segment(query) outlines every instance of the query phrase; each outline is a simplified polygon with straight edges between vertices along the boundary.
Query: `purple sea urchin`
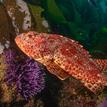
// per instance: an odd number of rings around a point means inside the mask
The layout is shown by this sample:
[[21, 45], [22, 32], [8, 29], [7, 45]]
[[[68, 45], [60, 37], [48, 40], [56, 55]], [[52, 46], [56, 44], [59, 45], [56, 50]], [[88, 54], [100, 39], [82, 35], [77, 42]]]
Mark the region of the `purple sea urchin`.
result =
[[40, 92], [42, 91], [40, 90], [43, 90], [45, 85], [44, 82], [45, 81], [44, 78], [44, 74], [41, 70], [37, 63], [38, 62], [36, 62], [32, 59], [26, 59], [22, 65], [20, 67], [18, 71], [20, 72], [18, 77], [18, 81], [15, 83], [17, 84], [18, 92], [26, 99], [30, 98], [29, 97], [34, 95]]
[[107, 107], [107, 96], [104, 101], [103, 100], [103, 104], [102, 102], [98, 107]]
[[17, 76], [19, 75], [16, 75], [17, 69], [20, 64], [15, 61], [16, 53], [11, 50], [8, 50], [3, 53], [5, 58], [5, 62], [7, 67], [6, 73], [5, 80], [9, 86], [10, 85], [11, 85], [15, 83], [18, 77]]
[[[6, 79], [5, 79], [7, 83], [7, 84], [12, 85], [12, 84], [16, 84], [17, 90], [26, 100], [30, 98], [30, 97], [35, 95], [43, 90], [45, 86], [45, 77], [44, 77], [45, 75], [40, 68], [37, 62], [32, 59], [28, 58], [22, 58], [22, 60], [15, 60], [16, 55], [15, 54], [13, 51], [9, 50], [10, 51], [5, 51], [7, 52], [3, 54], [5, 55], [7, 59], [6, 60], [7, 68], [6, 75]], [[10, 57], [8, 56], [9, 54], [10, 56]]]
[[16, 56], [16, 53], [9, 49], [9, 50], [4, 51], [4, 53], [3, 53], [6, 59], [6, 63], [12, 63], [14, 60]]

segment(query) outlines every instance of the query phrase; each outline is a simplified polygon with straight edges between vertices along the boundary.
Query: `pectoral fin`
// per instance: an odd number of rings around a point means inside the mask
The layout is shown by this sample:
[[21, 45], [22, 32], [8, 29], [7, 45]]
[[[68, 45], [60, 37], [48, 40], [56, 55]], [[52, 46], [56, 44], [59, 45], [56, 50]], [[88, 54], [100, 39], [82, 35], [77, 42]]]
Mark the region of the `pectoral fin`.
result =
[[52, 74], [53, 74], [59, 78], [59, 79], [64, 80], [68, 78], [69, 76], [69, 74], [67, 73], [56, 64], [53, 62], [52, 62], [47, 66], [46, 66], [48, 71]]

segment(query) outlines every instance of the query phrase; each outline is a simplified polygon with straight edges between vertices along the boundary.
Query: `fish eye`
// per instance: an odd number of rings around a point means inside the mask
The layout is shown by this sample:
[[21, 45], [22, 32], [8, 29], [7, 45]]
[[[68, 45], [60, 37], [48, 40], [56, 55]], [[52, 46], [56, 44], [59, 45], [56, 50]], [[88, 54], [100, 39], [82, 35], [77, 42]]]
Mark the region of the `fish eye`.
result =
[[27, 36], [30, 38], [33, 36], [30, 34]]
[[23, 35], [22, 40], [26, 41], [30, 39], [29, 38], [28, 36], [24, 36]]

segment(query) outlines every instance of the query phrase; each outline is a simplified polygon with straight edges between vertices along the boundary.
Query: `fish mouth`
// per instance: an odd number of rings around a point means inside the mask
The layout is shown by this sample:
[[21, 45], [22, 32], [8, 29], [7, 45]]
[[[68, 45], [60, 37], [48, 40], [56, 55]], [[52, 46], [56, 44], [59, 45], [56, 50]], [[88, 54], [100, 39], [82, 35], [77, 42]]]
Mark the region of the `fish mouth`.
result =
[[20, 38], [17, 36], [15, 39], [15, 43], [19, 46], [20, 42]]
[[23, 46], [23, 43], [21, 39], [20, 40], [20, 36], [16, 36], [15, 41], [16, 44], [21, 50]]

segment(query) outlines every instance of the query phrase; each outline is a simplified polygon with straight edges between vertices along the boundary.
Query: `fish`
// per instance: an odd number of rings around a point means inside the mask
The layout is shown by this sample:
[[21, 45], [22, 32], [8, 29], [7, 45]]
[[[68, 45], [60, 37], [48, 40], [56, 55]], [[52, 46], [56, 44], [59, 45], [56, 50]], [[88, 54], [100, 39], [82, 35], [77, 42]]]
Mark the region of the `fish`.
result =
[[92, 92], [96, 94], [97, 93], [104, 89], [105, 86], [107, 86], [107, 79], [101, 74], [103, 67], [107, 68], [107, 60], [93, 59], [91, 55], [89, 53], [79, 42], [74, 40], [70, 38], [65, 37], [62, 35], [56, 34], [40, 33], [33, 31], [28, 31], [30, 32], [19, 34], [21, 35], [16, 36], [15, 41], [18, 47], [28, 56], [39, 62], [45, 66], [50, 73], [58, 77], [59, 79], [64, 80], [70, 77], [73, 77], [78, 80], [86, 87]]
[[101, 71], [107, 71], [107, 59], [94, 59], [94, 61], [99, 67]]

